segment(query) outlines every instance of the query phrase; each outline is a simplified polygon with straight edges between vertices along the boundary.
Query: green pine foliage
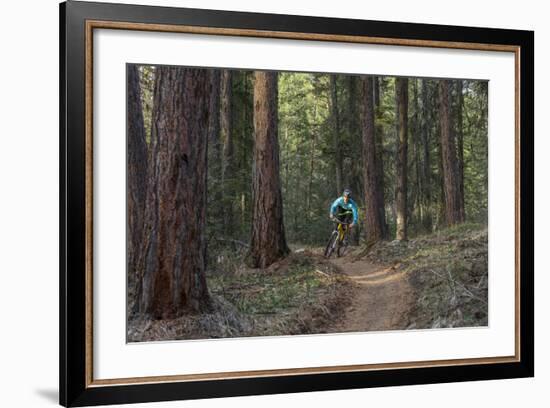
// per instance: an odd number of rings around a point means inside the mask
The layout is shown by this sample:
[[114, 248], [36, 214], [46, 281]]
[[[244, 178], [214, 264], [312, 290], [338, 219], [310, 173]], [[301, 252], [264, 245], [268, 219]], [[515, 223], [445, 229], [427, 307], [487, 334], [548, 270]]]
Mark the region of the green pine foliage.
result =
[[[281, 72], [279, 76], [278, 119], [280, 174], [283, 199], [285, 229], [288, 243], [300, 245], [323, 245], [332, 226], [328, 219], [330, 204], [341, 193], [336, 190], [334, 132], [331, 111], [330, 74]], [[214, 146], [209, 146], [209, 162], [207, 228], [208, 246], [217, 250], [241, 247], [248, 243], [251, 225], [252, 179], [254, 135], [253, 114], [253, 71], [234, 70], [232, 106], [234, 149], [234, 172], [224, 182], [230, 194], [221, 194], [222, 185], [219, 177], [220, 159], [213, 156]], [[409, 232], [413, 236], [445, 228], [442, 214], [443, 204], [442, 177], [440, 166], [438, 99], [438, 81], [434, 79], [410, 78], [409, 83], [408, 215]], [[488, 81], [462, 80], [463, 112], [464, 200], [467, 222], [486, 224], [488, 204]], [[336, 75], [339, 124], [339, 143], [343, 156], [343, 184], [352, 190], [360, 211], [360, 225], [365, 218], [364, 207], [361, 114], [363, 99], [361, 76]], [[395, 202], [397, 139], [397, 124], [395, 90], [395, 77], [379, 76], [377, 80], [379, 97], [375, 109], [375, 130], [378, 150], [377, 155], [382, 161], [383, 185], [386, 219], [390, 237], [395, 235]], [[154, 66], [140, 66], [144, 122], [148, 142], [150, 138], [153, 103]], [[227, 208], [231, 209], [235, 222], [231, 231], [224, 230], [223, 218]], [[451, 91], [453, 113], [458, 103], [457, 87], [453, 86]], [[422, 173], [425, 165], [429, 173]], [[422, 96], [425, 85], [426, 99]]]

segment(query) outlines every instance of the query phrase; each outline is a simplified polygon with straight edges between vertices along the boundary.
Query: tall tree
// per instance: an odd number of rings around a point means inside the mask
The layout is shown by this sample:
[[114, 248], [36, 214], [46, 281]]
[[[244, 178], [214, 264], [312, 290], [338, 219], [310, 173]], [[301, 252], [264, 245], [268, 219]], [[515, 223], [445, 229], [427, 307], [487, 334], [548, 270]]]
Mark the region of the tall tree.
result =
[[[419, 112], [418, 89], [418, 79], [413, 79], [409, 82], [412, 86], [412, 117], [409, 125], [410, 129], [410, 145], [409, 150], [411, 154], [409, 154], [411, 162], [409, 167], [410, 171], [408, 182], [409, 197], [408, 198], [408, 219], [410, 220], [421, 219], [421, 209], [422, 209], [420, 201], [422, 188], [422, 179], [420, 173], [420, 140], [419, 136], [420, 132], [420, 119]], [[411, 181], [411, 174], [413, 177], [413, 181]]]
[[430, 119], [431, 105], [430, 103], [431, 99], [428, 95], [428, 81], [422, 78], [421, 93], [422, 106], [421, 113], [421, 128], [420, 130], [422, 142], [422, 177], [423, 181], [422, 186], [422, 205], [423, 209], [422, 214], [422, 222], [425, 229], [431, 230], [432, 226], [431, 197], [432, 184], [430, 154]]
[[462, 212], [461, 217], [464, 221], [465, 219], [464, 192], [464, 132], [463, 109], [464, 104], [463, 85], [462, 80], [457, 80], [457, 94], [456, 117], [456, 132], [457, 152], [459, 187], [460, 208]]
[[[364, 169], [362, 157], [362, 149], [357, 149], [357, 146], [362, 146], [362, 126], [360, 118], [360, 108], [357, 103], [361, 101], [361, 96], [357, 95], [362, 91], [362, 82], [359, 77], [353, 75], [345, 76], [347, 85], [347, 101], [345, 114], [346, 118], [349, 150], [347, 155], [350, 159], [349, 167], [345, 170], [346, 176], [345, 186], [351, 188], [356, 197], [364, 197], [364, 184], [363, 175]], [[359, 245], [361, 234], [361, 226], [359, 223], [352, 231], [352, 241], [355, 245]]]
[[222, 162], [222, 146], [220, 134], [220, 99], [221, 71], [217, 69], [210, 70], [211, 82], [211, 90], [209, 110], [208, 139], [208, 161], [209, 165], [208, 172], [208, 207], [211, 211], [209, 213], [211, 218], [213, 214], [214, 223], [217, 227], [222, 224], [224, 206], [222, 200], [221, 182]]
[[128, 175], [127, 179], [128, 225], [128, 249], [127, 265], [129, 277], [134, 278], [137, 268], [138, 256], [142, 238], [143, 222], [146, 195], [147, 151], [146, 134], [144, 124], [139, 73], [139, 66], [130, 63], [127, 74], [128, 85], [127, 112], [127, 119]]
[[277, 73], [256, 71], [254, 85], [254, 130], [255, 134], [253, 180], [253, 216], [250, 248], [247, 257], [247, 263], [252, 267], [265, 268], [288, 254], [289, 250], [286, 241], [283, 217], [283, 208], [279, 168], [278, 121], [278, 82]]
[[344, 186], [352, 189], [359, 197], [362, 190], [362, 175], [361, 150], [355, 147], [360, 146], [362, 138], [358, 102], [360, 98], [357, 91], [361, 85], [357, 77], [353, 75], [345, 76], [347, 91], [347, 96], [345, 114], [345, 120], [348, 139], [347, 145], [350, 146], [346, 156], [350, 158], [349, 164], [345, 169]]
[[380, 77], [373, 77], [374, 95], [375, 123], [375, 137], [377, 157], [376, 163], [377, 173], [377, 188], [378, 202], [382, 205], [383, 215], [382, 221], [383, 221], [384, 232], [383, 237], [387, 239], [388, 231], [388, 226], [386, 221], [385, 206], [385, 183], [384, 176], [385, 178], [384, 167], [384, 135], [382, 130], [382, 126], [378, 126], [377, 124], [380, 120], [382, 115], [381, 102], [381, 84], [384, 80]]
[[233, 174], [235, 165], [234, 160], [234, 142], [233, 119], [233, 72], [230, 70], [222, 70], [221, 77], [221, 84], [220, 107], [221, 111], [220, 120], [220, 135], [223, 145], [223, 153], [221, 177], [223, 210], [224, 228], [225, 232], [230, 235], [233, 233], [235, 223], [233, 210], [234, 196], [234, 185]]
[[[306, 199], [305, 213], [307, 225], [310, 223], [311, 205], [312, 192], [313, 188], [313, 181], [315, 161], [315, 156], [317, 144], [318, 134], [318, 130], [315, 126], [311, 132], [310, 150], [309, 165], [309, 171], [307, 188]], [[317, 121], [318, 103], [314, 94], [314, 110], [313, 119], [315, 123]]]
[[380, 106], [380, 79], [378, 76], [374, 76], [376, 77], [373, 77], [374, 97], [374, 101], [375, 107], [377, 110]]
[[366, 215], [366, 237], [368, 243], [374, 242], [384, 238], [386, 233], [385, 228], [385, 214], [383, 201], [380, 201], [379, 186], [379, 172], [377, 166], [377, 160], [381, 159], [377, 153], [375, 135], [373, 78], [370, 76], [363, 79], [363, 106], [362, 140], [363, 170], [363, 175]]
[[233, 127], [233, 106], [232, 102], [233, 96], [233, 72], [230, 70], [222, 70], [221, 77], [221, 87], [220, 104], [221, 114], [220, 118], [221, 126], [221, 137], [223, 144], [223, 151], [224, 161], [223, 170], [224, 178], [228, 176], [232, 169], [234, 150]]
[[[250, 229], [250, 216], [249, 218], [251, 197], [250, 181], [252, 168], [252, 154], [254, 134], [253, 129], [253, 89], [252, 85], [253, 71], [244, 71], [240, 73], [241, 79], [243, 99], [241, 117], [242, 126], [240, 132], [241, 138], [240, 145], [241, 145], [239, 162], [241, 167], [239, 179], [241, 179], [240, 201], [241, 229], [243, 235], [247, 236]], [[246, 176], [242, 177], [244, 168]]]
[[439, 80], [439, 106], [440, 128], [441, 161], [442, 165], [443, 185], [445, 205], [445, 221], [447, 225], [453, 225], [464, 221], [464, 212], [461, 206], [460, 189], [460, 184], [457, 153], [453, 129], [450, 102], [450, 84], [449, 80]]
[[396, 184], [396, 240], [407, 240], [407, 172], [408, 128], [408, 78], [396, 78], [396, 92], [398, 120], [398, 144], [396, 166], [396, 173], [397, 177]]
[[341, 139], [340, 134], [340, 119], [338, 105], [337, 75], [330, 75], [330, 85], [331, 115], [333, 135], [334, 158], [335, 166], [335, 173], [337, 194], [341, 194], [343, 190], [343, 156]]
[[205, 277], [206, 259], [205, 223], [206, 207], [207, 148], [211, 83], [208, 70], [161, 66], [157, 68], [155, 83], [151, 141], [151, 158], [148, 170], [148, 184], [150, 189], [147, 198], [145, 221], [145, 237], [142, 252], [143, 274], [138, 292], [139, 311], [157, 319], [174, 317], [184, 312], [194, 312], [206, 309], [210, 303]]
[[213, 175], [217, 180], [221, 180], [221, 144], [222, 142], [220, 132], [220, 98], [221, 76], [221, 71], [218, 69], [214, 69], [210, 71], [211, 79], [211, 90], [209, 112], [209, 149], [211, 152], [211, 157], [213, 161], [213, 166], [210, 167], [215, 171]]

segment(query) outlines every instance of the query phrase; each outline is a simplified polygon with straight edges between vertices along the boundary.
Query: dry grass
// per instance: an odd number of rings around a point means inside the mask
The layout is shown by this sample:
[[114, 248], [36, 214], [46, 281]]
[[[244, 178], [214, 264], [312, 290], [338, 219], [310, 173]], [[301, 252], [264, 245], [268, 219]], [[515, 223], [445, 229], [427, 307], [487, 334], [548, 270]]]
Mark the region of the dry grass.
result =
[[264, 270], [245, 268], [238, 253], [219, 255], [217, 264], [206, 274], [213, 305], [211, 312], [200, 314], [183, 316], [176, 319], [152, 321], [144, 318], [131, 320], [128, 325], [128, 342], [147, 341], [262, 336], [321, 333], [342, 313], [348, 302], [349, 283], [334, 266], [322, 258], [307, 251], [293, 253], [286, 258]]
[[378, 263], [389, 264], [394, 263], [408, 274], [409, 280], [416, 293], [416, 303], [408, 318], [408, 329], [487, 326], [488, 322], [488, 247], [486, 227], [469, 224], [444, 230], [434, 234], [420, 237], [406, 242], [377, 243], [361, 256]]
[[[353, 284], [337, 267], [317, 254], [320, 250], [301, 249], [264, 270], [247, 268], [242, 261], [244, 253], [234, 248], [225, 252], [216, 250], [216, 259], [211, 259], [207, 279], [213, 307], [208, 313], [182, 316], [176, 319], [155, 321], [139, 318], [130, 320], [128, 326], [128, 342], [169, 340], [219, 338], [324, 333], [344, 316], [344, 312], [350, 304], [353, 293]], [[403, 242], [381, 242], [349, 255], [360, 259], [364, 259], [374, 264], [387, 265], [404, 273], [414, 291], [415, 303], [404, 318], [406, 327], [410, 329], [484, 326], [488, 325], [488, 256], [487, 229], [476, 225], [466, 224]]]

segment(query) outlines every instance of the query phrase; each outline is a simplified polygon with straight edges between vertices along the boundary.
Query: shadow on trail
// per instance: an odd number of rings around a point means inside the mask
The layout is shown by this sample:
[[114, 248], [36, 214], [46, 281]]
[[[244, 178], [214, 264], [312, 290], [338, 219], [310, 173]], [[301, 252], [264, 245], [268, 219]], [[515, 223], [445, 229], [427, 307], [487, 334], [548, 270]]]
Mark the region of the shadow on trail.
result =
[[351, 304], [346, 310], [344, 318], [334, 325], [333, 330], [342, 332], [357, 331], [396, 330], [406, 328], [408, 321], [407, 317], [414, 303], [414, 292], [409, 282], [407, 272], [401, 269], [399, 263], [391, 266], [383, 265], [378, 265], [364, 259], [355, 260], [351, 253], [342, 258], [334, 258], [329, 261], [337, 266], [349, 279], [353, 284], [353, 296]]

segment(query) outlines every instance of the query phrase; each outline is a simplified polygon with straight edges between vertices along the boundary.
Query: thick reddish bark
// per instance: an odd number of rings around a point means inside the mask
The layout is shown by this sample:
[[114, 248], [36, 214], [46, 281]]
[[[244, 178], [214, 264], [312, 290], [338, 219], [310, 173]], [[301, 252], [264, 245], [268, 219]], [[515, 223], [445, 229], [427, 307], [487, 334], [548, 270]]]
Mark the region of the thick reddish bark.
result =
[[441, 157], [445, 206], [445, 220], [447, 225], [453, 225], [464, 221], [463, 212], [461, 207], [460, 188], [460, 184], [457, 154], [453, 131], [452, 121], [450, 109], [449, 91], [450, 85], [448, 80], [439, 80], [439, 100], [440, 134]]
[[279, 170], [278, 119], [278, 95], [277, 74], [273, 72], [264, 72], [256, 71], [255, 75], [254, 90], [254, 129], [255, 135], [253, 181], [253, 214], [250, 249], [247, 255], [247, 263], [253, 267], [265, 268], [288, 254], [289, 250], [286, 242], [283, 215], [282, 197]]
[[377, 161], [382, 158], [377, 153], [375, 136], [374, 113], [374, 102], [373, 81], [373, 77], [367, 77], [363, 79], [363, 108], [362, 138], [363, 172], [363, 179], [365, 199], [366, 215], [366, 238], [369, 243], [385, 238], [385, 216], [384, 203], [380, 199], [379, 186], [380, 182]]
[[137, 271], [138, 256], [142, 239], [143, 221], [145, 206], [147, 162], [147, 148], [143, 116], [138, 65], [128, 65], [127, 78], [128, 83], [127, 112], [127, 148], [128, 152], [127, 165], [127, 226], [128, 230], [127, 253], [127, 267], [129, 280], [134, 281]]
[[148, 175], [150, 188], [147, 199], [146, 212], [146, 238], [142, 252], [144, 271], [139, 292], [139, 311], [155, 318], [168, 318], [187, 312], [201, 311], [210, 304], [205, 278], [206, 258], [205, 223], [206, 203], [207, 147], [211, 82], [209, 72], [204, 69], [192, 69], [177, 67], [158, 67], [156, 76], [151, 140], [152, 150]]
[[396, 239], [401, 240], [407, 240], [407, 161], [408, 139], [408, 78], [396, 78], [396, 93], [398, 108], [398, 151], [396, 165], [397, 180], [396, 187]]

